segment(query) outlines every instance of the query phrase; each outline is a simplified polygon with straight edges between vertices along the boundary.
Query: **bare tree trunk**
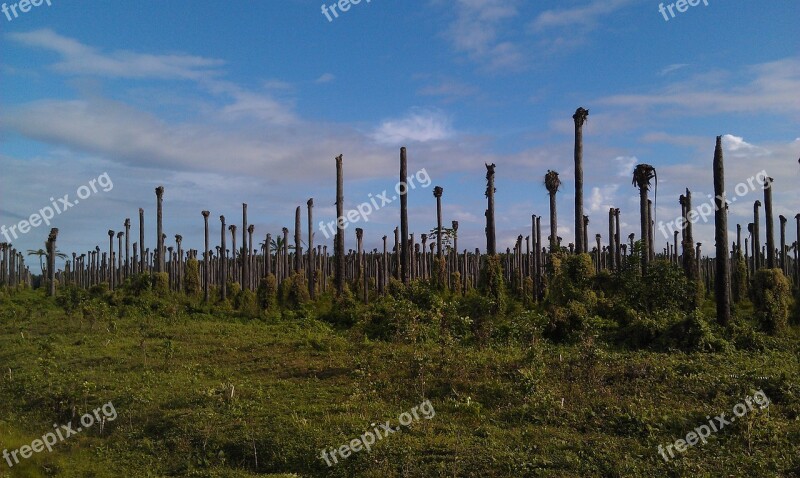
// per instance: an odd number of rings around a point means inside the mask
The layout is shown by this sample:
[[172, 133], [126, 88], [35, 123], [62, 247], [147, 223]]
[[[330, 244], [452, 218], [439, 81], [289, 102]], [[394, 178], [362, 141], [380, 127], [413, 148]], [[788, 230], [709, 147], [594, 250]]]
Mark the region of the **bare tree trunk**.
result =
[[641, 254], [641, 261], [642, 275], [646, 274], [650, 258], [649, 247], [649, 232], [650, 228], [649, 224], [648, 203], [648, 190], [646, 185], [640, 184], [639, 186], [640, 198], [640, 232]]
[[302, 269], [302, 257], [301, 230], [301, 206], [296, 206], [295, 223], [294, 239], [295, 243], [295, 263], [294, 265], [295, 273], [300, 273]]
[[307, 202], [308, 224], [308, 277], [310, 298], [314, 300], [316, 295], [315, 284], [316, 265], [314, 259], [314, 253], [313, 238], [314, 234], [313, 227], [313, 208], [314, 202], [312, 197]]
[[762, 266], [760, 235], [760, 224], [759, 209], [761, 206], [761, 202], [757, 199], [754, 203], [754, 212], [753, 233], [754, 271], [758, 271]]
[[574, 156], [575, 178], [575, 253], [580, 254], [588, 251], [588, 243], [583, 220], [584, 215], [583, 210], [583, 143], [582, 128], [588, 116], [589, 111], [581, 107], [576, 109], [573, 117], [575, 128]]
[[405, 147], [401, 147], [400, 154], [400, 187], [401, 223], [400, 257], [401, 261], [401, 279], [404, 284], [408, 284], [409, 280], [409, 273], [408, 268], [409, 262], [408, 237], [409, 232], [408, 225], [407, 194], [407, 152]]
[[209, 302], [209, 282], [210, 260], [210, 251], [209, 228], [208, 219], [211, 212], [205, 210], [201, 212], [204, 219], [204, 241], [203, 264], [203, 280], [204, 302]]
[[721, 142], [721, 136], [717, 136], [713, 165], [715, 198], [715, 229], [716, 251], [716, 278], [715, 283], [716, 291], [717, 319], [720, 325], [726, 326], [730, 321], [731, 316], [730, 265], [728, 254], [727, 209], [725, 198], [724, 163], [723, 152]]
[[221, 243], [220, 262], [220, 282], [221, 298], [223, 301], [227, 299], [227, 260], [226, 237], [226, 224], [224, 215], [220, 215], [221, 230], [220, 239]]
[[56, 228], [52, 228], [48, 237], [46, 245], [47, 255], [47, 268], [49, 296], [54, 298], [56, 294], [55, 277], [55, 258], [57, 251], [57, 237], [59, 230]]
[[764, 180], [764, 199], [766, 227], [767, 268], [772, 269], [776, 268], [775, 257], [774, 230], [774, 221], [772, 203], [772, 188], [773, 178], [769, 177]]
[[487, 199], [487, 209], [485, 213], [486, 219], [487, 254], [491, 256], [496, 254], [495, 214], [495, 208], [494, 195], [496, 191], [495, 184], [495, 164], [485, 164], [487, 171], [486, 177], [487, 185], [485, 195]]
[[145, 273], [146, 269], [146, 258], [144, 240], [145, 236], [144, 225], [144, 209], [139, 208], [139, 249], [140, 259], [139, 274]]
[[779, 215], [780, 233], [780, 267], [784, 274], [784, 275], [788, 275], [788, 270], [786, 264], [786, 225], [787, 219], [783, 215]]
[[157, 203], [157, 253], [156, 257], [157, 261], [156, 266], [156, 272], [164, 272], [165, 266], [164, 250], [163, 229], [163, 196], [164, 190], [163, 186], [156, 187]]
[[241, 270], [241, 289], [249, 289], [249, 268], [250, 248], [247, 236], [248, 232], [247, 203], [242, 203], [242, 242], [241, 263], [242, 261]]
[[344, 231], [343, 217], [344, 213], [344, 207], [343, 203], [344, 199], [343, 182], [343, 158], [341, 154], [336, 159], [336, 174], [337, 178], [336, 195], [337, 232], [335, 240], [335, 281], [337, 296], [341, 296], [344, 291], [344, 274], [345, 264]]
[[113, 241], [115, 233], [112, 229], [108, 231], [109, 241], [109, 251], [108, 253], [109, 261], [107, 273], [107, 278], [110, 290], [114, 290], [115, 285], [113, 273]]

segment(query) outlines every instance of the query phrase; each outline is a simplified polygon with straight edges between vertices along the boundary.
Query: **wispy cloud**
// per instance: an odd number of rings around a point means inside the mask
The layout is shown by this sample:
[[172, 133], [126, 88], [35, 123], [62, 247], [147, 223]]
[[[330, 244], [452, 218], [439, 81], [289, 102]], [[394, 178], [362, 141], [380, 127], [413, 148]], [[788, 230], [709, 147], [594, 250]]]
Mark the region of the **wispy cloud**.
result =
[[506, 69], [518, 69], [524, 66], [524, 55], [518, 46], [509, 40], [502, 38], [503, 27], [506, 21], [510, 20], [518, 15], [517, 0], [457, 0], [455, 7], [456, 19], [450, 26], [446, 33], [446, 37], [450, 40], [457, 51], [467, 53], [472, 60], [480, 63], [491, 70]]
[[672, 64], [665, 67], [659, 72], [659, 76], [665, 76], [673, 72], [684, 68], [688, 66], [689, 66], [689, 64], [681, 63], [679, 64]]
[[220, 74], [218, 68], [224, 65], [224, 61], [196, 56], [179, 54], [161, 55], [145, 54], [128, 51], [116, 51], [105, 54], [76, 40], [60, 35], [48, 28], [22, 33], [10, 33], [6, 36], [12, 40], [30, 47], [36, 47], [56, 52], [61, 55], [61, 61], [52, 65], [53, 69], [61, 73], [79, 75], [94, 75], [114, 78], [197, 79], [212, 78]]
[[335, 75], [334, 75], [330, 73], [324, 73], [314, 81], [317, 83], [327, 83], [332, 81], [335, 79]]
[[555, 28], [572, 27], [594, 28], [598, 23], [599, 18], [613, 14], [618, 10], [630, 4], [634, 3], [633, 0], [594, 0], [582, 6], [567, 8], [547, 10], [538, 15], [531, 24], [531, 28], [536, 31], [542, 31]]
[[800, 58], [790, 58], [773, 62], [754, 65], [746, 68], [735, 78], [723, 86], [708, 83], [719, 77], [720, 73], [710, 75], [698, 75], [697, 82], [690, 79], [669, 85], [660, 91], [647, 94], [629, 94], [615, 95], [600, 99], [597, 103], [628, 108], [646, 109], [674, 107], [674, 112], [681, 114], [754, 113], [778, 112], [800, 114]]
[[409, 141], [422, 143], [446, 139], [452, 136], [453, 132], [449, 118], [442, 112], [438, 110], [422, 109], [415, 109], [403, 118], [385, 120], [376, 130], [373, 135], [374, 140], [381, 144], [399, 145]]

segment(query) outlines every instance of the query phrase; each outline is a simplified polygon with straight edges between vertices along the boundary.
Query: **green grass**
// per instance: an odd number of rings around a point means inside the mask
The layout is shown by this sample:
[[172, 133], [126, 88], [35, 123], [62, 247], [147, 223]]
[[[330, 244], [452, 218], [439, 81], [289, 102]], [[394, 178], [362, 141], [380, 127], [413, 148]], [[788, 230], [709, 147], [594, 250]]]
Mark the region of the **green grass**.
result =
[[[714, 353], [659, 352], [622, 349], [590, 336], [572, 345], [556, 345], [535, 333], [522, 339], [496, 341], [483, 348], [457, 340], [369, 340], [360, 328], [338, 329], [316, 318], [311, 308], [281, 319], [255, 320], [170, 300], [91, 301], [70, 313], [36, 291], [22, 291], [12, 296], [0, 295], [0, 449], [16, 449], [77, 416], [111, 401], [119, 416], [100, 433], [97, 425], [12, 468], [0, 460], [0, 476], [129, 477], [184, 476], [208, 477], [303, 476], [359, 477], [684, 476], [800, 476], [800, 335], [796, 326], [779, 338], [758, 334], [760, 346]], [[768, 409], [751, 413], [666, 464], [655, 448], [670, 443], [738, 403], [761, 388], [773, 402]], [[377, 443], [370, 453], [359, 452], [329, 468], [320, 457], [322, 447], [336, 447], [391, 419], [429, 398], [437, 415], [419, 421]], [[521, 313], [516, 321], [536, 321], [536, 314]]]

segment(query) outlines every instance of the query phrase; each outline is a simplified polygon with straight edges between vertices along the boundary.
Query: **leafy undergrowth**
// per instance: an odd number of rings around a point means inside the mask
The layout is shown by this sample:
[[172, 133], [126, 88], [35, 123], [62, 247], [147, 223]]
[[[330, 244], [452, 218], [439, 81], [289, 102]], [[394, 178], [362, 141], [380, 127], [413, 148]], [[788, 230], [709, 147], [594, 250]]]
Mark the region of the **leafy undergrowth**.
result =
[[[102, 430], [96, 425], [11, 468], [0, 460], [0, 476], [129, 477], [184, 476], [207, 477], [328, 477], [717, 476], [800, 476], [800, 335], [796, 325], [780, 336], [768, 336], [739, 323], [723, 346], [688, 351], [667, 347], [646, 348], [603, 339], [625, 333], [626, 328], [601, 325], [574, 341], [556, 343], [542, 337], [548, 318], [536, 311], [513, 311], [505, 323], [494, 325], [492, 340], [482, 344], [459, 338], [458, 330], [469, 336], [468, 306], [492, 308], [475, 300], [434, 320], [418, 312], [445, 309], [447, 304], [416, 305], [413, 297], [375, 303], [365, 314], [371, 322], [344, 329], [314, 317], [325, 315], [308, 310], [277, 318], [245, 319], [234, 314], [168, 300], [113, 301], [94, 299], [64, 308], [36, 291], [0, 297], [0, 449], [16, 449], [86, 412], [111, 402], [119, 416]], [[434, 418], [421, 420], [329, 468], [320, 457], [321, 449], [337, 447], [414, 407], [428, 398], [436, 411]], [[732, 407], [760, 389], [772, 401], [768, 409], [753, 411], [667, 463], [656, 451], [724, 412], [730, 417]], [[419, 329], [395, 326], [397, 321], [416, 313]], [[448, 321], [449, 335], [426, 334], [442, 325], [437, 321]]]

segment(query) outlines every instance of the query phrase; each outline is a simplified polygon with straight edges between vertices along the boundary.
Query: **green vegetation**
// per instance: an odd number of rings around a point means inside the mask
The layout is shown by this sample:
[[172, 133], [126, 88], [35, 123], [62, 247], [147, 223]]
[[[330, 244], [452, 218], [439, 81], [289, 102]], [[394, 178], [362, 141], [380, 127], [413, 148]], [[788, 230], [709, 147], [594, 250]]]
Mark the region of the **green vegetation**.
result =
[[[273, 276], [263, 280], [256, 294], [231, 284], [228, 302], [216, 294], [204, 305], [197, 285], [184, 282], [191, 295], [171, 293], [147, 276], [133, 278], [114, 292], [103, 284], [86, 291], [62, 287], [54, 300], [38, 289], [0, 293], [0, 449], [15, 450], [70, 419], [111, 401], [119, 415], [116, 421], [88, 429], [10, 469], [0, 461], [0, 476], [129, 477], [182, 476], [212, 477], [299, 476], [362, 477], [639, 476], [796, 476], [800, 473], [800, 327], [787, 324], [771, 335], [763, 331], [763, 311], [791, 310], [778, 291], [781, 279], [757, 278], [756, 306], [743, 297], [730, 326], [723, 329], [714, 319], [713, 302], [691, 307], [695, 292], [676, 265], [657, 261], [650, 263], [645, 278], [636, 278], [633, 269], [595, 275], [588, 254], [554, 260], [549, 294], [542, 304], [506, 293], [499, 261], [488, 259], [479, 288], [463, 294], [421, 280], [405, 286], [392, 279], [384, 296], [376, 296], [365, 306], [348, 290], [339, 300], [323, 294], [311, 302], [301, 273], [277, 287]], [[756, 410], [666, 464], [656, 447], [669, 444], [731, 407], [761, 389], [772, 402], [768, 410]], [[329, 468], [320, 457], [321, 449], [337, 447], [412, 408], [429, 398], [437, 414], [432, 420], [421, 420]]]

